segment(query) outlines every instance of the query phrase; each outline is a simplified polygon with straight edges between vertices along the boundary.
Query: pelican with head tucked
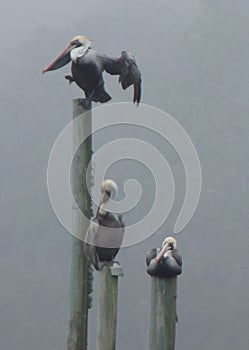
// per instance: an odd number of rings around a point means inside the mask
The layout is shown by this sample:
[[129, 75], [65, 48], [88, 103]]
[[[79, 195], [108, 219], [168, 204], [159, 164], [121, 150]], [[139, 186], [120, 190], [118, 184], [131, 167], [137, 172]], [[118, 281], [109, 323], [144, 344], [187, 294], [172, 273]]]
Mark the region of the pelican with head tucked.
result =
[[120, 58], [112, 58], [93, 50], [91, 41], [85, 35], [76, 35], [69, 43], [59, 56], [52, 61], [43, 71], [43, 73], [61, 68], [63, 66], [72, 61], [71, 71], [73, 76], [68, 75], [64, 77], [71, 83], [74, 82], [84, 91], [86, 99], [84, 103], [88, 103], [91, 101], [104, 103], [109, 101], [111, 97], [106, 91], [104, 86], [103, 73], [105, 71], [112, 75], [119, 75], [119, 81], [124, 90], [133, 84], [134, 89], [133, 102], [139, 104], [141, 97], [141, 74], [134, 57], [129, 53], [122, 50]]
[[162, 244], [162, 248], [154, 248], [147, 254], [146, 259], [147, 269], [147, 273], [154, 277], [167, 278], [173, 277], [182, 273], [182, 258], [180, 254], [177, 249], [177, 245], [176, 240], [172, 237], [166, 237]]
[[111, 265], [119, 250], [122, 243], [124, 231], [124, 225], [121, 214], [118, 216], [106, 210], [105, 205], [110, 198], [114, 198], [117, 193], [117, 184], [112, 180], [108, 179], [103, 181], [101, 188], [101, 197], [96, 216], [95, 218], [91, 223], [85, 237], [84, 249], [85, 253], [89, 260], [98, 272], [105, 265]]

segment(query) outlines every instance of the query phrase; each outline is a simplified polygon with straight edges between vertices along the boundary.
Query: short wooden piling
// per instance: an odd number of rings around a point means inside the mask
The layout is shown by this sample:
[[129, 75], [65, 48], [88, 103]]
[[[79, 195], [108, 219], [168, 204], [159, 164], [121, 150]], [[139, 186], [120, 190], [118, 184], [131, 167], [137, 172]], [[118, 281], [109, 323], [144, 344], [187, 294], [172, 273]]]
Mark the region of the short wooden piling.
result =
[[150, 327], [150, 350], [175, 350], [175, 333], [177, 316], [176, 311], [177, 285], [177, 277], [169, 278], [165, 278], [151, 277], [151, 304]]
[[122, 268], [117, 264], [115, 264], [111, 267], [105, 266], [99, 273], [99, 289], [98, 312], [97, 341], [96, 350], [115, 350], [116, 342], [117, 311], [118, 291], [118, 277], [123, 275]]

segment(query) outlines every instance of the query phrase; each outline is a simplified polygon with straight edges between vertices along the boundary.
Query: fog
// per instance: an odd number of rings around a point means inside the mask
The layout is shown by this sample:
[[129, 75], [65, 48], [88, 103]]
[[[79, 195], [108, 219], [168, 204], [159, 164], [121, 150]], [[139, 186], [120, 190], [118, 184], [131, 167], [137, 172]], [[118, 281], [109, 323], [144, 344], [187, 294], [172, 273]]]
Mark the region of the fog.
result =
[[[42, 76], [41, 71], [63, 48], [75, 34], [85, 34], [92, 40], [95, 49], [116, 56], [125, 48], [135, 55], [143, 76], [143, 91], [142, 102], [166, 111], [184, 127], [196, 147], [202, 168], [203, 182], [200, 200], [193, 218], [183, 231], [176, 236], [184, 263], [183, 273], [178, 280], [177, 312], [179, 319], [177, 326], [176, 350], [206, 349], [219, 350], [237, 349], [247, 350], [249, 345], [248, 250], [249, 199], [249, 164], [248, 160], [249, 138], [249, 72], [248, 23], [249, 3], [244, 0], [236, 3], [230, 0], [210, 1], [193, 0], [176, 2], [168, 0], [118, 2], [113, 0], [73, 1], [45, 1], [38, 3], [29, 1], [5, 3], [1, 13], [1, 34], [2, 51], [0, 75], [1, 79], [0, 92], [2, 125], [0, 138], [1, 160], [1, 180], [0, 311], [0, 347], [4, 350], [22, 349], [29, 350], [57, 350], [66, 348], [68, 312], [70, 234], [64, 230], [54, 214], [49, 200], [46, 181], [47, 164], [51, 149], [58, 135], [71, 119], [73, 98], [81, 97], [81, 91], [75, 86], [68, 86], [63, 76], [69, 72], [70, 66]], [[173, 171], [176, 185], [176, 196], [172, 212], [165, 225], [148, 239], [134, 246], [121, 249], [118, 256], [125, 273], [119, 284], [118, 326], [117, 349], [148, 349], [148, 335], [150, 300], [150, 279], [145, 272], [144, 258], [149, 248], [159, 246], [166, 235], [171, 233], [185, 193], [184, 170], [176, 154], [169, 145], [162, 146], [155, 135], [144, 135], [140, 129], [140, 138], [147, 138], [166, 154]], [[154, 192], [153, 178], [144, 167], [124, 161], [110, 169], [108, 175], [118, 180], [119, 186], [130, 177], [134, 177], [133, 168], [144, 190], [143, 200], [136, 209], [124, 215], [126, 223], [134, 222], [149, 208]], [[97, 288], [98, 275], [94, 272], [94, 305], [89, 314], [89, 349], [94, 349], [97, 320]], [[113, 97], [112, 102], [131, 101], [132, 90], [122, 91], [115, 78], [106, 76], [107, 89]], [[107, 133], [94, 136], [94, 150], [98, 149], [112, 135]], [[117, 128], [117, 138], [122, 132]]]

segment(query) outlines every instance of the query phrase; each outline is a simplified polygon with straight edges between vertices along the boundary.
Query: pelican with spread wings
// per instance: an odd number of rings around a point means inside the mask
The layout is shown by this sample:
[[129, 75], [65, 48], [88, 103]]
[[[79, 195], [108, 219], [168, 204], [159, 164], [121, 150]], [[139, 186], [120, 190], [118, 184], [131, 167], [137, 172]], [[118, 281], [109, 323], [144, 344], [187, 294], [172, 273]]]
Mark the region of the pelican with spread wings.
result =
[[87, 104], [91, 101], [103, 103], [108, 102], [112, 97], [106, 92], [104, 84], [103, 72], [119, 76], [119, 81], [123, 89], [126, 89], [133, 84], [134, 91], [133, 96], [133, 102], [138, 105], [141, 99], [141, 73], [137, 65], [134, 57], [126, 51], [122, 51], [120, 58], [113, 58], [99, 53], [91, 48], [92, 44], [91, 42], [85, 35], [76, 35], [69, 43], [59, 56], [54, 59], [43, 71], [43, 73], [61, 68], [63, 66], [72, 61], [71, 71], [72, 75], [66, 75], [65, 77], [70, 83], [74, 82], [85, 92], [85, 103]]

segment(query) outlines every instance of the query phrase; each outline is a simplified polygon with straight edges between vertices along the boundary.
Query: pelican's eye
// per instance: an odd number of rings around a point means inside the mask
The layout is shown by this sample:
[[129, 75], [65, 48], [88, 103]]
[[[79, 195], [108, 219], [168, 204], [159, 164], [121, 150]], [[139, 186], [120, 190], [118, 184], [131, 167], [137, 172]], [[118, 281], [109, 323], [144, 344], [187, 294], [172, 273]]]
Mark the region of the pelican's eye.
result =
[[77, 46], [76, 47], [82, 46], [81, 42], [78, 40], [73, 40], [73, 42], [72, 40], [70, 44], [73, 46]]
[[111, 196], [111, 192], [109, 191], [105, 191], [107, 196], [108, 196], [109, 199]]

